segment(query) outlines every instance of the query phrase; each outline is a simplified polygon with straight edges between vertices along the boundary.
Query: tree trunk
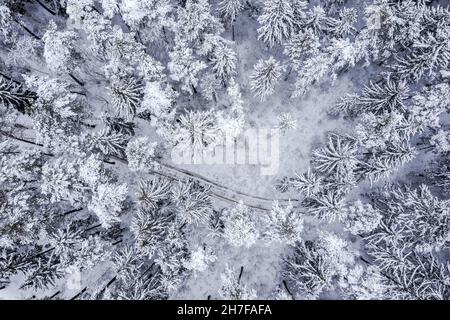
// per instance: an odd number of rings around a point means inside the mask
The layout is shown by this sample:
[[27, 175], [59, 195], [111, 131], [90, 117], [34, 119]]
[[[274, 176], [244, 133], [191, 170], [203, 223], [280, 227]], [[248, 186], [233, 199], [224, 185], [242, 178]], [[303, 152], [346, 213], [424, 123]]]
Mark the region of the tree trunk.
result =
[[49, 8], [43, 3], [39, 0], [36, 0], [36, 2], [48, 12], [52, 15], [56, 15], [56, 13]]
[[233, 21], [232, 28], [232, 40], [235, 41], [235, 25]]
[[244, 268], [245, 267], [241, 266], [239, 276], [238, 278], [238, 282], [239, 284], [243, 273]]
[[84, 86], [84, 83], [80, 80], [75, 77], [72, 73], [67, 74], [78, 84], [81, 86]]

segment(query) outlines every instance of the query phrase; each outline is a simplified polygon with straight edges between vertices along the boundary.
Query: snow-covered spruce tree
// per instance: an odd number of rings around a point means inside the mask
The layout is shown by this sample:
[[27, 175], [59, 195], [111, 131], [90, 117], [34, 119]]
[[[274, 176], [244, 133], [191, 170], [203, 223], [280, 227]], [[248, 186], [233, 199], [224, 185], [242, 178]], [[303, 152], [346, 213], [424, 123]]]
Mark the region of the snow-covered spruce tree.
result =
[[366, 300], [381, 300], [385, 298], [387, 287], [383, 282], [383, 277], [380, 272], [380, 270], [372, 266], [365, 268], [361, 265], [356, 265], [355, 267], [349, 270], [347, 274], [340, 279], [338, 284], [339, 290], [345, 299]]
[[192, 111], [190, 110], [179, 117], [178, 122], [172, 137], [175, 141], [175, 150], [180, 152], [187, 156], [195, 162], [200, 156], [200, 160], [204, 152], [215, 146], [219, 138], [219, 132], [217, 126], [217, 120], [215, 115], [212, 110], [206, 111]]
[[205, 34], [218, 34], [223, 31], [223, 27], [218, 18], [211, 15], [211, 7], [208, 0], [186, 0], [185, 5], [178, 8], [177, 12], [178, 18], [174, 27], [178, 37], [188, 42], [197, 42], [203, 39]]
[[381, 210], [384, 214], [378, 227], [364, 237], [366, 241], [365, 246], [373, 264], [381, 270], [382, 279], [387, 288], [387, 296], [391, 299], [448, 299], [448, 261], [440, 261], [438, 253], [445, 244], [445, 240], [448, 236], [448, 208], [447, 201], [442, 201], [432, 195], [427, 186], [421, 186], [420, 189], [412, 189], [408, 187], [389, 187], [369, 195], [375, 208]]
[[102, 292], [103, 297], [106, 294], [114, 298], [121, 300], [142, 300], [165, 299], [167, 294], [161, 282], [161, 276], [159, 270], [156, 268], [152, 268], [152, 265], [148, 266], [148, 263], [139, 251], [139, 250], [133, 247], [125, 247], [125, 248], [115, 253], [113, 257], [113, 267], [116, 273], [116, 280], [114, 283], [114, 291], [106, 287], [105, 286], [104, 291], [108, 290], [110, 292]]
[[237, 62], [236, 53], [232, 49], [225, 45], [222, 44], [218, 46], [213, 50], [211, 61], [213, 63], [212, 68], [217, 78], [219, 78], [225, 84], [229, 78], [235, 74], [236, 66], [236, 60]]
[[103, 227], [108, 228], [114, 223], [120, 221], [119, 215], [122, 211], [124, 202], [127, 196], [128, 189], [126, 184], [119, 184], [107, 183], [105, 184], [100, 184], [93, 193], [91, 201], [88, 207], [91, 211], [95, 213], [99, 219]]
[[198, 78], [200, 72], [207, 67], [203, 61], [199, 61], [194, 57], [192, 49], [188, 47], [186, 43], [185, 43], [180, 40], [176, 45], [173, 50], [173, 51], [169, 53], [171, 60], [168, 65], [168, 69], [170, 70], [172, 79], [176, 81], [181, 83], [182, 90], [188, 93], [193, 94], [197, 92]]
[[218, 5], [218, 11], [220, 15], [223, 19], [224, 20], [231, 25], [232, 29], [232, 38], [234, 42], [235, 34], [235, 23], [236, 19], [241, 13], [244, 7], [243, 1], [241, 0], [221, 0]]
[[239, 86], [233, 78], [231, 78], [228, 85], [227, 90], [227, 94], [230, 99], [230, 105], [229, 109], [225, 110], [219, 110], [216, 115], [217, 117], [217, 125], [219, 129], [223, 134], [225, 138], [229, 138], [234, 139], [243, 131], [245, 123], [245, 119], [244, 104], [242, 97], [241, 91]]
[[158, 81], [147, 81], [143, 90], [143, 99], [137, 110], [137, 116], [144, 119], [149, 119], [151, 123], [157, 126], [157, 130], [159, 130], [159, 134], [164, 135], [162, 128], [171, 125], [175, 117], [176, 108], [175, 101], [177, 94], [175, 90], [169, 85], [165, 85]]
[[159, 246], [163, 245], [163, 241], [167, 235], [168, 229], [173, 220], [173, 216], [162, 210], [143, 207], [136, 212], [132, 220], [131, 226], [130, 228], [136, 240], [136, 245], [140, 252], [150, 257], [155, 253]]
[[363, 88], [361, 94], [357, 95], [346, 95], [336, 107], [338, 111], [343, 112], [351, 116], [355, 116], [363, 112], [371, 112], [375, 114], [379, 114], [385, 111], [402, 111], [405, 109], [404, 100], [406, 99], [408, 92], [408, 88], [405, 81], [396, 81], [392, 79], [388, 79], [387, 81], [380, 83], [371, 83]]
[[121, 133], [112, 131], [111, 128], [105, 127], [98, 131], [90, 133], [86, 138], [86, 143], [90, 150], [94, 152], [98, 152], [107, 156], [117, 156], [122, 157], [125, 151], [125, 148], [129, 140], [128, 136]]
[[254, 71], [250, 76], [250, 85], [252, 90], [261, 100], [265, 100], [267, 96], [270, 96], [274, 91], [275, 86], [278, 82], [280, 77], [284, 71], [284, 67], [276, 60], [272, 57], [268, 57], [270, 58], [266, 60], [259, 60], [254, 67]]
[[285, 45], [284, 53], [289, 57], [291, 65], [295, 70], [299, 70], [304, 61], [305, 60], [319, 53], [319, 49], [321, 45], [318, 36], [310, 29], [305, 29], [293, 34], [287, 41]]
[[139, 185], [138, 191], [136, 196], [139, 201], [140, 205], [146, 208], [155, 210], [159, 208], [163, 204], [169, 201], [171, 189], [171, 183], [168, 179], [159, 177], [155, 177], [149, 180], [140, 180]]
[[285, 269], [283, 274], [286, 280], [294, 284], [294, 286], [300, 293], [305, 295], [305, 298], [317, 298], [323, 290], [331, 286], [333, 273], [332, 268], [329, 261], [320, 254], [315, 244], [309, 240], [305, 242], [299, 242], [296, 246], [293, 255], [287, 258], [285, 262], [286, 264]]
[[240, 275], [236, 272], [231, 269], [227, 264], [224, 272], [221, 276], [222, 285], [219, 291], [220, 296], [224, 299], [235, 300], [250, 300], [258, 298], [256, 292], [254, 289], [250, 289], [246, 286], [240, 283]]
[[137, 137], [128, 142], [125, 150], [125, 154], [128, 162], [128, 166], [132, 171], [141, 170], [146, 170], [154, 168], [158, 166], [157, 160], [158, 156], [156, 148], [158, 143], [150, 141], [148, 137]]
[[48, 28], [42, 39], [44, 42], [44, 58], [49, 69], [57, 73], [65, 73], [74, 71], [82, 61], [81, 55], [76, 49], [76, 42], [78, 39], [78, 35], [72, 31], [58, 31], [56, 23], [52, 21], [49, 24]]
[[191, 252], [189, 259], [184, 261], [184, 267], [189, 270], [193, 270], [194, 277], [198, 276], [198, 274], [206, 271], [210, 265], [217, 260], [217, 258], [213, 250], [208, 247], [204, 246], [198, 246], [193, 250]]
[[255, 213], [241, 202], [240, 203], [224, 212], [222, 219], [224, 227], [223, 236], [232, 246], [239, 247], [245, 246], [244, 247], [248, 248], [255, 244], [261, 232], [256, 228]]
[[378, 210], [374, 208], [369, 204], [365, 204], [358, 200], [351, 205], [347, 208], [344, 220], [345, 228], [350, 232], [357, 235], [368, 233], [374, 230], [379, 224], [381, 220], [381, 214]]
[[258, 30], [258, 38], [264, 41], [271, 47], [276, 44], [280, 44], [284, 39], [289, 38], [296, 26], [298, 17], [295, 16], [294, 6], [293, 2], [301, 2], [303, 1], [273, 0], [265, 0], [262, 14], [257, 18], [261, 26]]
[[117, 115], [125, 118], [130, 121], [136, 114], [141, 102], [143, 95], [142, 84], [135, 78], [131, 76], [120, 76], [114, 75], [111, 79], [111, 101], [113, 106], [116, 111]]
[[331, 33], [337, 37], [343, 37], [347, 36], [356, 30], [353, 25], [354, 25], [357, 19], [357, 11], [352, 8], [344, 8], [339, 11], [337, 18], [327, 18], [328, 29]]
[[349, 268], [354, 265], [354, 254], [348, 242], [340, 238], [334, 234], [325, 232], [320, 234], [318, 239], [314, 241], [307, 241], [297, 242], [293, 254], [286, 258], [283, 273], [284, 278], [291, 284], [303, 298], [311, 299], [318, 298], [323, 291], [333, 289], [338, 279], [343, 275], [347, 274]]
[[265, 229], [264, 236], [268, 238], [269, 241], [292, 245], [301, 239], [301, 233], [303, 229], [303, 219], [298, 211], [296, 211], [290, 201], [286, 207], [281, 207], [277, 200], [273, 204], [272, 209], [265, 218]]
[[211, 212], [211, 202], [209, 192], [209, 187], [202, 186], [198, 182], [191, 180], [181, 181], [174, 185], [171, 191], [171, 198], [175, 204], [176, 208], [176, 216], [180, 223], [181, 224], [185, 223], [189, 224], [193, 223], [197, 224], [206, 222]]

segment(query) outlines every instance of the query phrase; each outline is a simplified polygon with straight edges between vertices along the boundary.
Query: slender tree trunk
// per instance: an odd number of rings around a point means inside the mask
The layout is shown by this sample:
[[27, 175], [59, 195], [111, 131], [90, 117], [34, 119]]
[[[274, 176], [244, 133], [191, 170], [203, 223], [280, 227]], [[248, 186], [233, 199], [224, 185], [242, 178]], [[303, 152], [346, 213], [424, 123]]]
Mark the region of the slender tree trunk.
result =
[[68, 300], [74, 300], [76, 299], [84, 293], [87, 289], [87, 287], [84, 287], [81, 291], [71, 298]]
[[283, 280], [283, 284], [286, 290], [291, 297], [293, 301], [294, 299], [295, 301], [295, 298], [291, 291], [289, 289], [285, 280]]
[[289, 67], [289, 69], [284, 79], [284, 81], [287, 81], [292, 71], [292, 67]]
[[43, 3], [39, 0], [36, 0], [36, 2], [48, 12], [52, 15], [56, 15], [56, 13], [49, 8]]
[[233, 21], [232, 26], [232, 40], [235, 41], [235, 25]]
[[14, 18], [13, 20], [18, 24], [29, 34], [33, 37], [38, 40], [42, 40], [41, 37], [40, 37], [37, 35], [27, 27], [24, 25], [19, 21]]
[[63, 213], [62, 215], [65, 216], [72, 213], [78, 212], [84, 209], [85, 208], [79, 207], [81, 208], [74, 209]]
[[84, 83], [80, 80], [75, 77], [72, 73], [68, 73], [68, 74], [75, 82], [81, 86], [84, 86]]
[[243, 273], [244, 268], [245, 267], [241, 266], [239, 276], [238, 278], [238, 282], [239, 284]]

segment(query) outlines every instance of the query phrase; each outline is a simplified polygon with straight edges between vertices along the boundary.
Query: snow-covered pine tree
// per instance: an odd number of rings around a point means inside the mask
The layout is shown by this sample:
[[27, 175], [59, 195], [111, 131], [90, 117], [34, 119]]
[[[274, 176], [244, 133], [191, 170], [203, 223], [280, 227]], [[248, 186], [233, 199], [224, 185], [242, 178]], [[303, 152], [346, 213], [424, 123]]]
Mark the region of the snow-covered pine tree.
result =
[[208, 0], [187, 0], [184, 6], [180, 6], [178, 10], [178, 18], [176, 26], [177, 30], [182, 38], [188, 41], [194, 41], [200, 39], [204, 33], [210, 33], [212, 34], [219, 33], [223, 28], [219, 20], [210, 14], [210, 5]]
[[309, 299], [314, 298], [318, 298], [323, 291], [332, 289], [336, 284], [336, 280], [348, 273], [349, 268], [352, 268], [355, 262], [354, 253], [350, 247], [350, 243], [334, 234], [327, 232], [321, 232], [315, 241], [307, 241], [297, 242], [293, 254], [286, 258], [283, 273], [284, 278], [294, 285], [294, 286], [303, 297]]
[[104, 228], [109, 228], [114, 223], [121, 221], [119, 216], [122, 212], [125, 200], [127, 196], [128, 188], [126, 184], [120, 184], [107, 183], [103, 184], [100, 184], [93, 193], [91, 201], [88, 206], [89, 209], [96, 214]]
[[268, 57], [270, 58], [266, 60], [259, 60], [254, 67], [254, 71], [250, 76], [250, 85], [252, 90], [261, 100], [265, 100], [267, 96], [270, 96], [274, 91], [275, 86], [277, 83], [285, 68], [276, 60], [272, 57]]
[[189, 270], [193, 271], [195, 278], [200, 273], [205, 272], [211, 264], [215, 262], [218, 259], [212, 249], [204, 245], [202, 246], [198, 246], [194, 249], [191, 252], [189, 259], [184, 261], [184, 266]]
[[135, 116], [140, 105], [143, 97], [143, 90], [142, 85], [139, 80], [134, 77], [130, 76], [119, 76], [114, 75], [111, 79], [111, 101], [114, 108], [116, 111], [118, 117], [123, 117], [129, 121]]
[[125, 135], [121, 133], [112, 131], [111, 128], [105, 127], [98, 131], [92, 133], [87, 137], [86, 142], [90, 150], [94, 152], [98, 152], [107, 156], [117, 156], [122, 157], [125, 151], [125, 148], [128, 142], [129, 138]]
[[344, 224], [346, 229], [353, 234], [358, 235], [365, 234], [370, 232], [374, 230], [379, 224], [381, 220], [381, 215], [380, 211], [372, 207], [372, 205], [363, 203], [359, 200], [357, 200], [351, 205], [347, 208], [344, 220]]
[[351, 116], [354, 116], [363, 112], [372, 112], [376, 114], [380, 114], [384, 111], [401, 111], [405, 110], [404, 100], [407, 98], [408, 91], [408, 87], [404, 81], [396, 81], [391, 78], [381, 83], [374, 83], [372, 82], [368, 85], [364, 87], [360, 95], [346, 95], [336, 107], [337, 111], [341, 111]]
[[310, 214], [318, 218], [326, 221], [331, 222], [338, 220], [342, 220], [345, 215], [344, 199], [342, 193], [342, 192], [334, 190], [327, 190], [320, 193], [314, 194], [302, 200], [302, 204], [306, 209], [308, 214]]
[[327, 22], [328, 26], [328, 30], [337, 37], [344, 37], [349, 35], [356, 30], [354, 27], [354, 25], [357, 19], [357, 11], [352, 8], [344, 8], [339, 11], [337, 18], [328, 18]]
[[237, 17], [241, 12], [243, 9], [244, 5], [242, 0], [221, 0], [218, 5], [218, 10], [221, 16], [228, 22], [233, 25], [234, 24]]
[[148, 137], [144, 136], [145, 137], [137, 137], [130, 141], [128, 143], [125, 150], [125, 154], [128, 162], [128, 166], [131, 170], [135, 171], [140, 170], [146, 170], [154, 168], [158, 166], [157, 159], [158, 159], [157, 144], [156, 142], [151, 142]]
[[186, 155], [195, 162], [200, 156], [200, 160], [204, 152], [215, 146], [219, 139], [219, 131], [217, 127], [217, 121], [216, 116], [211, 110], [205, 111], [192, 111], [190, 110], [179, 117], [177, 126], [173, 134], [173, 138], [176, 144], [174, 149]]
[[224, 226], [224, 231], [223, 236], [230, 244], [236, 247], [244, 247], [248, 248], [255, 244], [260, 235], [260, 231], [257, 229], [254, 212], [241, 202], [230, 209], [227, 209], [224, 213], [222, 219]]
[[284, 278], [294, 285], [293, 287], [307, 298], [317, 298], [323, 290], [331, 286], [333, 274], [332, 267], [329, 260], [320, 253], [316, 245], [310, 241], [300, 242], [295, 246], [295, 252], [285, 260], [285, 268], [283, 272]]
[[211, 202], [209, 192], [209, 187], [202, 186], [198, 182], [191, 180], [186, 181], [181, 181], [174, 185], [171, 192], [171, 198], [176, 206], [177, 218], [181, 224], [185, 223], [190, 224], [192, 223], [197, 224], [206, 222], [211, 212]]
[[139, 188], [137, 194], [137, 198], [141, 206], [152, 210], [156, 210], [162, 205], [169, 200], [170, 196], [171, 188], [171, 184], [169, 180], [165, 178], [161, 177], [156, 177], [149, 180], [141, 180], [139, 183]]
[[78, 39], [78, 35], [72, 31], [58, 31], [56, 23], [51, 21], [42, 39], [44, 42], [44, 58], [49, 69], [60, 74], [73, 72], [79, 65], [82, 61], [81, 55], [76, 49], [76, 42]]
[[315, 173], [309, 168], [307, 172], [303, 174], [297, 174], [292, 178], [287, 181], [288, 187], [292, 186], [296, 190], [304, 197], [310, 197], [313, 195], [317, 194], [322, 191], [324, 186], [323, 183], [323, 178], [319, 175]]
[[288, 39], [286, 43], [284, 52], [289, 58], [293, 68], [296, 70], [299, 70], [305, 59], [313, 56], [317, 54], [321, 45], [318, 36], [310, 29], [305, 29], [299, 31], [295, 33]]
[[173, 216], [162, 210], [156, 209], [152, 209], [143, 207], [138, 210], [133, 217], [130, 228], [136, 240], [136, 245], [140, 252], [146, 256], [151, 257], [155, 253], [159, 246], [163, 245], [163, 241], [167, 235], [168, 229], [173, 220]]
[[345, 175], [352, 174], [356, 168], [358, 163], [357, 152], [357, 146], [352, 140], [333, 134], [329, 136], [328, 144], [325, 147], [318, 149], [313, 152], [313, 163], [315, 168], [321, 172], [326, 173], [336, 173]]
[[277, 44], [281, 44], [283, 40], [288, 39], [296, 27], [297, 19], [295, 15], [294, 8], [291, 1], [285, 0], [265, 0], [262, 13], [257, 19], [261, 26], [258, 30], [258, 39], [261, 39], [271, 47]]
[[217, 78], [219, 78], [225, 84], [229, 78], [235, 74], [236, 68], [236, 61], [237, 63], [236, 53], [232, 49], [225, 45], [222, 44], [218, 46], [213, 50], [211, 61], [212, 63], [212, 68]]
[[176, 81], [181, 83], [182, 90], [190, 94], [193, 94], [197, 92], [198, 78], [200, 72], [208, 66], [202, 61], [198, 61], [193, 54], [193, 50], [187, 46], [188, 45], [180, 40], [175, 46], [173, 50], [169, 54], [171, 60], [168, 65], [168, 69], [170, 70], [171, 74], [171, 78]]
[[29, 289], [40, 290], [55, 286], [57, 280], [63, 277], [64, 273], [57, 262], [55, 264], [55, 260], [52, 255], [48, 258], [39, 258], [37, 264], [34, 265], [26, 270], [25, 275], [25, 279], [19, 289]]
[[256, 299], [257, 295], [255, 290], [244, 285], [240, 281], [240, 276], [227, 265], [226, 264], [226, 268], [224, 272], [221, 276], [222, 285], [219, 290], [219, 294], [223, 299], [236, 300], [249, 300]]
[[234, 42], [235, 34], [235, 23], [236, 19], [241, 13], [244, 7], [243, 1], [241, 0], [221, 0], [218, 4], [218, 11], [220, 15], [223, 19], [224, 20], [231, 25], [232, 29], [232, 39]]
[[269, 241], [292, 245], [301, 239], [301, 233], [303, 229], [303, 219], [298, 211], [295, 209], [290, 201], [286, 207], [281, 207], [278, 201], [274, 201], [272, 209], [264, 219], [266, 226], [264, 234], [268, 239]]

